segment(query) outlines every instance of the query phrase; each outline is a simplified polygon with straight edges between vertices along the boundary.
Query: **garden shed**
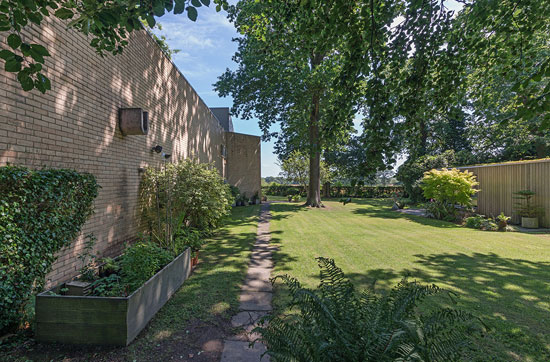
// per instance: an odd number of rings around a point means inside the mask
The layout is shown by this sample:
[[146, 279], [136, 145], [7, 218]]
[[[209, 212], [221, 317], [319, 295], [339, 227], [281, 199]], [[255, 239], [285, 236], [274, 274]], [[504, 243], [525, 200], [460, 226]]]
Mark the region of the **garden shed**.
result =
[[478, 212], [488, 216], [497, 215], [503, 212], [508, 216], [512, 216], [512, 220], [515, 224], [520, 222], [519, 218], [514, 211], [514, 205], [517, 201], [514, 197], [514, 193], [521, 190], [533, 190], [536, 194], [533, 198], [534, 203], [544, 209], [544, 213], [539, 219], [541, 227], [550, 227], [550, 159], [533, 160], [510, 162], [491, 164], [460, 167], [459, 170], [467, 170], [475, 174], [479, 183], [479, 187], [480, 191], [477, 196], [477, 202]]

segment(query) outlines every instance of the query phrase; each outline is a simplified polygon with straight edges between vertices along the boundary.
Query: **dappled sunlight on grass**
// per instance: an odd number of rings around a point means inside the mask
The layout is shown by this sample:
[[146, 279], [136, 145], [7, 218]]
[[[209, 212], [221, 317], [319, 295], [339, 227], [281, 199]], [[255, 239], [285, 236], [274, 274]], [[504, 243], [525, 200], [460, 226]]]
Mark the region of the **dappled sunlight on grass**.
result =
[[[488, 232], [465, 228], [455, 224], [391, 211], [391, 200], [354, 200], [345, 206], [333, 200], [324, 201], [329, 210], [302, 208], [290, 205], [272, 204], [274, 241], [281, 247], [275, 255], [275, 274], [289, 273], [311, 288], [317, 285], [319, 277], [315, 256], [332, 257], [359, 288], [373, 288], [382, 293], [404, 277], [424, 283], [434, 283], [458, 294], [458, 307], [469, 311], [484, 319], [494, 330], [485, 338], [476, 342], [477, 351], [467, 357], [474, 361], [507, 360], [514, 354], [521, 360], [550, 361], [550, 282], [550, 236], [515, 233]], [[274, 305], [280, 307], [285, 295], [277, 286]], [[448, 297], [440, 297], [435, 302], [456, 307]]]
[[227, 312], [230, 308], [230, 304], [226, 302], [220, 302], [211, 306], [210, 311], [210, 313], [218, 315]]

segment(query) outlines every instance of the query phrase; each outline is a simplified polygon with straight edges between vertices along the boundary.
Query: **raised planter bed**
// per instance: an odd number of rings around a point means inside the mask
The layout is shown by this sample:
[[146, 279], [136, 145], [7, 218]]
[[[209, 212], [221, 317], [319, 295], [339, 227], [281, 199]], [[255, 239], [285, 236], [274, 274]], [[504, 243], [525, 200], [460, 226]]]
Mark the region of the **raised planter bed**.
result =
[[93, 344], [126, 346], [134, 339], [160, 309], [181, 286], [191, 273], [191, 250], [188, 248], [181, 254], [151, 278], [142, 286], [127, 297], [66, 296], [60, 295], [51, 295], [52, 291], [59, 290], [60, 286], [39, 294], [36, 298], [36, 340], [44, 342], [55, 342], [77, 344]]

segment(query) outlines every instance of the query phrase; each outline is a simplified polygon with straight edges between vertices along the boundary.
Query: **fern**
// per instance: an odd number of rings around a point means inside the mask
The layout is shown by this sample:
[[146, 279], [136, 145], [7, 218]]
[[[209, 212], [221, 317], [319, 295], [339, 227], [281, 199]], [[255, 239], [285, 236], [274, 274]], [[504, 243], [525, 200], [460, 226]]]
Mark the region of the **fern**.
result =
[[262, 335], [259, 340], [267, 345], [268, 349], [266, 353], [276, 362], [395, 361], [453, 361], [458, 359], [468, 340], [466, 336], [474, 330], [480, 331], [481, 323], [470, 313], [452, 309], [440, 308], [424, 315], [417, 313], [417, 305], [425, 298], [445, 292], [434, 285], [421, 285], [404, 279], [385, 296], [378, 296], [372, 291], [357, 292], [353, 285], [331, 259], [317, 258], [320, 269], [321, 282], [316, 290], [305, 289], [296, 279], [286, 275], [276, 277], [272, 281], [279, 279], [287, 286], [291, 297], [288, 307], [299, 309], [298, 313], [266, 317], [260, 326], [254, 330]]

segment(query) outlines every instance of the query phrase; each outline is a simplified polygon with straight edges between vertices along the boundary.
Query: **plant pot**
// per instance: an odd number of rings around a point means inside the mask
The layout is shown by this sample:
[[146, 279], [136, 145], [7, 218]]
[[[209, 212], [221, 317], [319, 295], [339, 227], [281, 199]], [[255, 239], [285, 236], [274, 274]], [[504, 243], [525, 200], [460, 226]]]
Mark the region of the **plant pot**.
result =
[[198, 263], [199, 252], [197, 250], [194, 254], [193, 258], [192, 256], [191, 262], [192, 266], [196, 266]]
[[525, 228], [535, 229], [539, 227], [538, 217], [522, 217], [521, 220], [521, 226]]

